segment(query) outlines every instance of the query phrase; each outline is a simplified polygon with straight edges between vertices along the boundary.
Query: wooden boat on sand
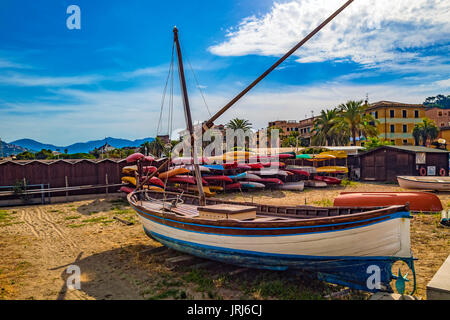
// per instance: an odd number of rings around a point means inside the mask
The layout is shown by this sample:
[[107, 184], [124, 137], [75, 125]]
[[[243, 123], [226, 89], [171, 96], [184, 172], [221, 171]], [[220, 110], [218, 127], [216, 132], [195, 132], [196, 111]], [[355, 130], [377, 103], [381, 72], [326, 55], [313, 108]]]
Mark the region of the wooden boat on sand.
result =
[[424, 192], [342, 192], [334, 201], [334, 206], [341, 207], [378, 207], [396, 205], [404, 205], [409, 202], [410, 211], [417, 212], [439, 212], [443, 210], [442, 204], [439, 198], [435, 194]]
[[[289, 206], [234, 202], [205, 197], [199, 167], [194, 160], [195, 174], [199, 196], [167, 192], [163, 193], [142, 190], [138, 188], [127, 196], [128, 201], [139, 217], [148, 236], [173, 249], [204, 258], [246, 267], [279, 270], [298, 269], [316, 274], [322, 280], [366, 291], [392, 291], [390, 284], [392, 280], [396, 279], [391, 270], [395, 261], [405, 261], [415, 277], [413, 258], [410, 245], [410, 215], [408, 206], [400, 205], [374, 209], [360, 208], [328, 208], [305, 206]], [[350, 4], [354, 0], [348, 0], [345, 4], [281, 58], [257, 79], [202, 125], [204, 131], [213, 126], [215, 120], [219, 117], [266, 76]], [[178, 34], [178, 30], [174, 27], [174, 44], [177, 57], [181, 92], [188, 131], [191, 137], [195, 137], [186, 86]], [[373, 267], [377, 267], [376, 286], [367, 285], [373, 277]], [[404, 283], [404, 278], [400, 273], [398, 279]], [[191, 151], [195, 161], [196, 154]]]
[[[165, 200], [163, 193], [133, 192], [128, 195], [128, 201], [137, 213], [147, 235], [173, 249], [201, 257], [246, 267], [276, 270], [299, 269], [319, 272], [319, 277], [324, 280], [368, 291], [379, 291], [375, 289], [367, 288], [368, 268], [373, 265], [380, 267], [380, 281], [384, 289], [389, 290], [389, 284], [393, 277], [391, 271], [392, 264], [398, 260], [405, 261], [413, 270], [413, 259], [411, 255], [409, 237], [409, 209], [405, 206], [394, 206], [370, 210], [358, 208], [325, 208], [302, 206], [276, 206], [248, 203], [231, 202], [212, 198], [206, 199], [206, 205], [200, 206], [198, 197], [174, 194]], [[210, 216], [202, 215], [202, 210], [212, 211]], [[218, 209], [213, 205], [225, 205]], [[239, 218], [238, 213], [247, 213]]]
[[420, 189], [425, 190], [446, 191], [450, 191], [450, 177], [446, 176], [397, 176], [397, 179], [400, 186], [405, 189]]

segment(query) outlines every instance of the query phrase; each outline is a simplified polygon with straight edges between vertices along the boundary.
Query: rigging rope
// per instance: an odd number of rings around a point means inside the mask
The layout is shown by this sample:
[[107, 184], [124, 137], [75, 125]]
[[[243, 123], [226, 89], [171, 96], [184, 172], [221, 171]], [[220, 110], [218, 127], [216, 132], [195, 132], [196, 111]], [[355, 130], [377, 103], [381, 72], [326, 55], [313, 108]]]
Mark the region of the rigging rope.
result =
[[[186, 51], [184, 51], [184, 55], [186, 60], [187, 60], [188, 64], [193, 75], [196, 83], [196, 87], [197, 87], [200, 93], [207, 110], [210, 117], [212, 116], [208, 105], [205, 98], [197, 77], [191, 64], [188, 56], [186, 53]], [[181, 43], [180, 46], [181, 48]]]
[[169, 79], [172, 73], [172, 78], [173, 76], [173, 72], [174, 52], [174, 45], [173, 43], [171, 57], [171, 62], [169, 67], [169, 71], [166, 80], [161, 103], [160, 112], [157, 130], [157, 135], [159, 135], [161, 127], [163, 110], [165, 101], [166, 92]]

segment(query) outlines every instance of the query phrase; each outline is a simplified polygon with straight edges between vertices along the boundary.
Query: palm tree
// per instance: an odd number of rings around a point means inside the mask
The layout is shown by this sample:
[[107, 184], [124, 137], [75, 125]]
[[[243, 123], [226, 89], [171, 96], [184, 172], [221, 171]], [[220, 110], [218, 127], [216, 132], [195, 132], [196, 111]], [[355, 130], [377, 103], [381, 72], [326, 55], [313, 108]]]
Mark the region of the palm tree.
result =
[[357, 134], [359, 138], [362, 134], [365, 136], [369, 137], [377, 135], [377, 130], [375, 126], [371, 124], [376, 122], [374, 118], [371, 114], [365, 114], [366, 106], [367, 105], [363, 105], [363, 101], [362, 100], [358, 101], [349, 101], [346, 103], [338, 106], [339, 110], [339, 114], [337, 122], [339, 122], [342, 124], [346, 124], [352, 138], [352, 145], [356, 145], [356, 140]]
[[158, 157], [159, 157], [163, 154], [165, 147], [163, 141], [158, 137], [157, 137], [151, 142], [147, 141], [141, 145], [140, 152], [146, 155], [152, 154]]
[[322, 110], [320, 114], [314, 121], [313, 126], [314, 126], [313, 130], [312, 145], [324, 145], [328, 146], [332, 145], [333, 141], [333, 136], [335, 132], [336, 119], [338, 114], [337, 108], [329, 110]]
[[438, 137], [439, 129], [433, 121], [427, 118], [423, 118], [422, 122], [418, 124], [416, 124], [413, 130], [413, 135], [417, 145], [418, 139], [417, 141], [416, 136], [420, 136], [422, 141], [422, 146], [426, 146], [429, 139], [430, 143]]
[[415, 145], [418, 146], [420, 145], [420, 141], [422, 137], [421, 126], [419, 124], [415, 124], [414, 128], [413, 129], [412, 134], [414, 138], [415, 142]]
[[244, 132], [250, 130], [252, 125], [248, 120], [236, 118], [229, 121], [226, 126], [231, 129], [235, 130], [242, 129]]

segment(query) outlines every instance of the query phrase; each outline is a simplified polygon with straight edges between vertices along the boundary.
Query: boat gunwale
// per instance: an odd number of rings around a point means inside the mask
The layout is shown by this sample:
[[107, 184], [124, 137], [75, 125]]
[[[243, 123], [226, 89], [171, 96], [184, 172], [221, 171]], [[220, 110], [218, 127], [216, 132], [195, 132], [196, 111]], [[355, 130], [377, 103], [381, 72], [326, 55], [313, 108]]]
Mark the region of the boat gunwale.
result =
[[[381, 208], [371, 208], [372, 210], [356, 213], [346, 214], [335, 216], [304, 218], [300, 218], [296, 219], [291, 216], [285, 216], [290, 220], [280, 221], [264, 221], [258, 222], [257, 220], [249, 221], [227, 219], [219, 220], [213, 220], [182, 216], [174, 212], [165, 212], [158, 210], [152, 210], [138, 204], [132, 199], [136, 192], [128, 194], [127, 198], [132, 207], [140, 210], [145, 213], [156, 215], [163, 219], [171, 219], [181, 223], [192, 223], [198, 225], [202, 224], [214, 227], [261, 228], [294, 227], [326, 227], [322, 225], [330, 225], [344, 223], [358, 223], [362, 218], [371, 219], [386, 220], [388, 216], [400, 212], [410, 212], [405, 205], [397, 205]], [[249, 203], [239, 203], [224, 200], [222, 203], [249, 205], [256, 205]], [[270, 216], [270, 212], [262, 212], [263, 216]], [[341, 207], [322, 208], [326, 210], [335, 208], [343, 210]], [[283, 214], [274, 214], [273, 217], [283, 217]], [[301, 208], [302, 206], [297, 207], [285, 207], [288, 208]], [[320, 207], [314, 207], [320, 209]], [[356, 209], [354, 207], [350, 209]]]

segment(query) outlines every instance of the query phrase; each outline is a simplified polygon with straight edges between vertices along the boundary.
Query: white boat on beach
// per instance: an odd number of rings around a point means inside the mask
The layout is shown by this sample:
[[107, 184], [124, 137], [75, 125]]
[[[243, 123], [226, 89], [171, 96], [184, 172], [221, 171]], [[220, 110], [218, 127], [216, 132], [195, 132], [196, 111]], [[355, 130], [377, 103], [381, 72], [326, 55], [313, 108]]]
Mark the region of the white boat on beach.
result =
[[399, 182], [400, 187], [407, 189], [418, 189], [427, 190], [446, 191], [450, 191], [450, 176], [397, 176], [398, 184]]

